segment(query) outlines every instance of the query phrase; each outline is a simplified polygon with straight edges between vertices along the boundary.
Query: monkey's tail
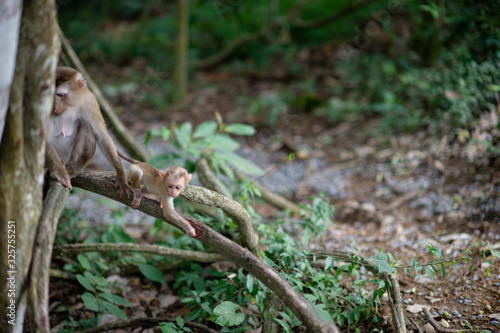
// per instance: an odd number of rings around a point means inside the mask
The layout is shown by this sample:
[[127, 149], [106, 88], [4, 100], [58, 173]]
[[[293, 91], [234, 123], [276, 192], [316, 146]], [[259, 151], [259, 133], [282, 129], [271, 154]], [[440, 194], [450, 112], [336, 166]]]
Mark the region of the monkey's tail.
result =
[[117, 151], [117, 154], [123, 159], [133, 164], [135, 164], [139, 163], [139, 161], [132, 159], [123, 155], [121, 152]]

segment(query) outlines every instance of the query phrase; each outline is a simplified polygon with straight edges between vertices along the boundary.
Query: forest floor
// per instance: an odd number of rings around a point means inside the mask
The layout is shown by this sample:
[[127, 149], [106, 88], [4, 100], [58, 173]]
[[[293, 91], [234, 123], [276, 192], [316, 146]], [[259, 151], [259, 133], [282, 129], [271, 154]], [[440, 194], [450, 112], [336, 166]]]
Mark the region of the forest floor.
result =
[[[459, 142], [452, 134], [436, 138], [424, 131], [418, 133], [397, 135], [390, 138], [376, 135], [377, 120], [352, 122], [332, 125], [325, 119], [294, 111], [281, 115], [273, 126], [266, 125], [266, 120], [246, 114], [245, 107], [235, 101], [233, 94], [265, 95], [275, 89], [273, 82], [242, 78], [238, 79], [218, 73], [205, 75], [204, 81], [217, 83], [218, 89], [207, 89], [191, 93], [186, 108], [169, 110], [167, 114], [178, 122], [191, 121], [195, 125], [201, 121], [213, 120], [213, 110], [219, 110], [226, 121], [250, 123], [258, 129], [257, 135], [246, 141], [240, 153], [269, 171], [275, 170], [258, 181], [265, 188], [283, 194], [298, 203], [307, 203], [309, 196], [325, 192], [336, 209], [335, 224], [323, 238], [324, 250], [355, 250], [362, 256], [372, 256], [380, 249], [393, 255], [400, 267], [406, 266], [412, 271], [411, 275], [400, 275], [406, 314], [414, 319], [417, 325], [424, 327], [427, 321], [418, 305], [429, 306], [436, 319], [451, 329], [471, 328], [500, 333], [500, 259], [481, 255], [487, 251], [486, 241], [499, 248], [500, 242], [500, 160], [483, 159], [484, 151], [477, 145]], [[447, 263], [444, 280], [437, 272], [435, 280], [423, 275], [416, 276], [410, 266], [411, 257], [423, 265], [437, 259], [431, 256], [427, 245], [440, 250], [447, 262], [455, 261], [453, 268]], [[270, 221], [280, 212], [269, 205], [261, 204], [256, 206], [257, 211]], [[304, 159], [289, 160], [289, 155], [296, 150], [305, 150]], [[148, 118], [134, 118], [128, 125], [148, 123]], [[463, 256], [473, 257], [471, 261], [462, 261]], [[410, 324], [410, 331], [416, 332], [416, 328]], [[391, 331], [389, 324], [383, 331]], [[434, 331], [426, 325], [425, 330]]]
[[[219, 110], [226, 122], [243, 122], [256, 126], [258, 133], [244, 142], [240, 153], [267, 170], [276, 169], [258, 181], [267, 189], [282, 194], [297, 203], [307, 203], [310, 196], [325, 192], [336, 209], [334, 224], [322, 238], [323, 251], [336, 250], [354, 252], [366, 258], [373, 256], [379, 250], [391, 254], [397, 261], [397, 267], [409, 267], [410, 275], [399, 274], [405, 314], [413, 319], [415, 324], [407, 320], [409, 332], [417, 332], [416, 324], [427, 332], [434, 332], [421, 310], [422, 306], [429, 307], [437, 322], [450, 329], [472, 329], [476, 331], [500, 332], [500, 258], [493, 258], [487, 250], [487, 241], [499, 250], [500, 238], [500, 160], [484, 159], [481, 148], [471, 143], [461, 143], [451, 134], [440, 137], [431, 136], [427, 131], [388, 137], [375, 134], [378, 120], [371, 120], [331, 124], [326, 119], [292, 110], [280, 116], [271, 127], [265, 119], [246, 114], [244, 105], [239, 104], [234, 96], [243, 94], [259, 96], [277, 88], [273, 82], [242, 77], [237, 79], [220, 73], [203, 73], [199, 79], [218, 86], [190, 92], [186, 107], [169, 109], [163, 116], [153, 111], [127, 112], [127, 107], [120, 117], [134, 134], [143, 135], [147, 129], [174, 121], [178, 122], [191, 121], [195, 126], [203, 121], [214, 120], [214, 111]], [[436, 259], [430, 253], [428, 246], [440, 250], [447, 263], [444, 279], [437, 272], [434, 280], [425, 275], [415, 275], [415, 270], [410, 267], [411, 257], [423, 265]], [[281, 213], [269, 204], [258, 203], [255, 208], [270, 223]], [[389, 307], [386, 303], [382, 310], [387, 321], [375, 325], [387, 332], [392, 332]], [[290, 161], [288, 155], [298, 149], [307, 152]], [[373, 328], [368, 325], [358, 331], [368, 332]], [[124, 104], [123, 100], [116, 100], [114, 104]], [[464, 255], [473, 259], [463, 261]]]

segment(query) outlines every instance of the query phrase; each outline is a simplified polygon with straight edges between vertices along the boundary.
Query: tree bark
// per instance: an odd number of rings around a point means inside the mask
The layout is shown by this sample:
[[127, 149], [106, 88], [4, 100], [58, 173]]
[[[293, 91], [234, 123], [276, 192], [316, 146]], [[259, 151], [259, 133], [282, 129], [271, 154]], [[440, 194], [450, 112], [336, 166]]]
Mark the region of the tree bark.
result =
[[175, 53], [176, 62], [174, 72], [174, 82], [176, 89], [176, 97], [177, 101], [183, 104], [187, 95], [188, 85], [188, 61], [189, 27], [188, 23], [189, 17], [189, 0], [178, 0], [178, 20]]
[[[184, 216], [196, 230], [196, 238], [206, 245], [211, 247], [225, 257], [245, 269], [272, 290], [294, 313], [300, 319], [310, 332], [321, 333], [335, 333], [340, 332], [336, 326], [323, 320], [309, 303], [277, 272], [266, 264], [258, 257], [245, 248], [237, 244], [196, 220], [188, 216]], [[120, 199], [117, 191], [113, 188], [115, 172], [93, 172], [91, 173], [81, 174], [72, 181], [73, 186], [82, 188], [89, 191], [94, 192], [130, 206], [131, 200], [125, 197]], [[225, 197], [219, 194], [203, 188], [188, 185], [181, 196], [203, 204], [211, 205]], [[138, 209], [160, 220], [171, 223], [163, 215], [158, 202], [144, 198]]]
[[[53, 0], [25, 0], [24, 5], [15, 72], [0, 150], [0, 231], [1, 235], [0, 256], [4, 265], [0, 271], [0, 327], [2, 332], [22, 332], [26, 309], [28, 305], [27, 288], [29, 284], [28, 273], [31, 263], [35, 235], [42, 208], [42, 189], [44, 178], [45, 135], [54, 96], [54, 83], [55, 69], [60, 51], [59, 38], [57, 33], [55, 4]], [[12, 235], [15, 243], [7, 244], [8, 235]], [[12, 304], [17, 309], [11, 313], [7, 307]], [[6, 260], [14, 258], [7, 255], [15, 256], [15, 264]], [[7, 286], [6, 281], [10, 276], [12, 283]], [[13, 232], [8, 229], [9, 225], [14, 225]], [[14, 248], [15, 252], [11, 254], [6, 251]]]
[[18, 44], [18, 39], [21, 20], [21, 10], [22, 0], [14, 0], [12, 1], [2, 1], [0, 5], [0, 30], [2, 33], [0, 36], [0, 45], [3, 45], [0, 49], [0, 63], [2, 64], [3, 74], [0, 78], [0, 142], [3, 133], [8, 106], [10, 90], [14, 74], [16, 56]]
[[57, 225], [62, 211], [69, 195], [69, 190], [57, 181], [51, 179], [48, 182], [49, 189], [44, 197], [43, 211], [38, 228], [30, 273], [30, 281], [28, 293], [28, 323], [30, 332], [50, 332], [49, 301], [49, 291], [50, 269], [53, 245], [57, 229]]

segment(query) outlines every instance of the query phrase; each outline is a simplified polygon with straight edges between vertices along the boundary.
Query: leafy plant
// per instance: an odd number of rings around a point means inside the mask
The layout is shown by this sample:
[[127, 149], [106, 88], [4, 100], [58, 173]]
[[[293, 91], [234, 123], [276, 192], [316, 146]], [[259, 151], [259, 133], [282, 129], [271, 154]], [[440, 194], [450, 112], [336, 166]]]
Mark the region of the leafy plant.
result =
[[173, 131], [163, 126], [161, 130], [154, 130], [150, 131], [146, 140], [146, 144], [149, 142], [150, 136], [158, 136], [165, 140], [169, 140], [176, 149], [177, 153], [163, 154], [157, 155], [149, 161], [152, 165], [160, 168], [169, 163], [180, 164], [182, 160], [185, 166], [189, 170], [193, 170], [198, 160], [203, 157], [206, 158], [217, 174], [223, 173], [231, 182], [236, 182], [236, 177], [233, 168], [244, 173], [252, 175], [262, 174], [264, 171], [257, 165], [237, 154], [236, 151], [241, 147], [240, 143], [233, 139], [230, 135], [248, 136], [255, 134], [255, 129], [249, 125], [243, 124], [231, 124], [227, 125], [223, 123], [222, 118], [218, 114], [218, 122], [210, 121], [202, 123], [193, 131], [192, 125], [188, 122], [184, 123], [180, 126], [174, 126]]
[[121, 319], [126, 320], [128, 319], [125, 313], [116, 305], [127, 306], [131, 306], [131, 303], [122, 297], [112, 293], [110, 286], [106, 279], [103, 276], [90, 273], [89, 271], [85, 271], [84, 274], [77, 274], [76, 277], [78, 281], [87, 291], [82, 294], [81, 296], [86, 308], [92, 311], [100, 312], [104, 309], [110, 313], [115, 315]]

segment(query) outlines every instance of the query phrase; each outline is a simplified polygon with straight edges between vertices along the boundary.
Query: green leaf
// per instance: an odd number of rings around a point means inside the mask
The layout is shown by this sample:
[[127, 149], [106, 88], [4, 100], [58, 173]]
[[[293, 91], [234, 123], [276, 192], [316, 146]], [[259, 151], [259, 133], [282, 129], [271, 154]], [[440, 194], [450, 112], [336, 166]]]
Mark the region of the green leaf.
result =
[[89, 310], [97, 312], [99, 309], [99, 305], [97, 301], [97, 300], [93, 294], [86, 292], [81, 295], [81, 296], [86, 308], [90, 309]]
[[317, 305], [313, 305], [313, 306], [315, 310], [319, 315], [322, 319], [332, 324], [334, 324], [333, 318], [331, 316], [325, 308], [325, 305], [323, 304], [315, 304]]
[[237, 154], [229, 152], [221, 152], [216, 155], [220, 158], [226, 161], [240, 171], [250, 175], [259, 175], [264, 173], [263, 169], [246, 159], [242, 157]]
[[492, 245], [491, 245], [488, 240], [487, 245], [493, 257], [500, 258], [500, 252], [494, 249], [493, 249]]
[[446, 271], [445, 267], [443, 263], [440, 263], [440, 270], [442, 278], [444, 279], [446, 275]]
[[429, 266], [425, 266], [424, 269], [427, 274], [428, 275], [430, 279], [434, 280], [434, 276], [433, 271]]
[[207, 140], [209, 146], [218, 151], [226, 151], [233, 152], [241, 147], [240, 143], [230, 137], [226, 135], [219, 134], [215, 134]]
[[240, 312], [235, 312], [241, 309], [239, 305], [228, 301], [224, 301], [218, 305], [214, 308], [213, 313], [210, 319], [221, 326], [226, 327], [238, 325], [242, 323], [245, 319], [245, 315]]
[[106, 301], [101, 301], [101, 303], [107, 311], [123, 320], [127, 320], [128, 318], [124, 312], [119, 308], [117, 306]]
[[124, 306], [131, 306], [132, 304], [128, 301], [120, 296], [108, 293], [104, 293], [100, 294], [100, 296], [108, 301], [113, 303], [116, 304]]
[[85, 288], [90, 291], [94, 291], [94, 287], [93, 286], [83, 275], [79, 274], [77, 274], [76, 277], [79, 283]]
[[213, 312], [208, 302], [205, 302], [200, 305], [200, 306], [203, 310], [209, 314], [212, 314]]
[[195, 139], [206, 137], [215, 134], [215, 133], [217, 129], [218, 125], [216, 122], [212, 121], [208, 121], [200, 124], [196, 129], [193, 135]]
[[165, 278], [163, 274], [163, 273], [153, 266], [146, 264], [139, 264], [138, 267], [141, 273], [147, 278], [153, 281], [161, 283], [165, 282]]
[[166, 126], [162, 126], [161, 131], [161, 136], [163, 141], [168, 141], [170, 137], [171, 131]]
[[173, 323], [160, 323], [160, 328], [163, 333], [178, 333], [178, 331]]
[[253, 127], [249, 125], [238, 123], [234, 124], [231, 124], [225, 127], [225, 131], [232, 134], [245, 136], [249, 136], [254, 135], [256, 131], [255, 131], [254, 127]]
[[246, 287], [249, 293], [252, 293], [254, 286], [254, 277], [251, 275], [247, 275], [246, 280]]
[[174, 131], [177, 141], [183, 150], [186, 150], [189, 145], [191, 141], [192, 126], [191, 123], [187, 122], [180, 127], [178, 127], [174, 128]]
[[89, 261], [86, 255], [81, 253], [77, 255], [77, 259], [82, 266], [85, 270], [90, 270], [91, 268], [90, 262]]
[[291, 328], [290, 327], [287, 323], [279, 319], [275, 318], [273, 319], [283, 328], [284, 332], [289, 333], [291, 332]]
[[391, 266], [388, 262], [388, 258], [386, 254], [381, 251], [378, 254], [373, 257], [374, 264], [378, 271], [380, 273], [384, 272], [391, 273], [393, 272], [393, 268]]

